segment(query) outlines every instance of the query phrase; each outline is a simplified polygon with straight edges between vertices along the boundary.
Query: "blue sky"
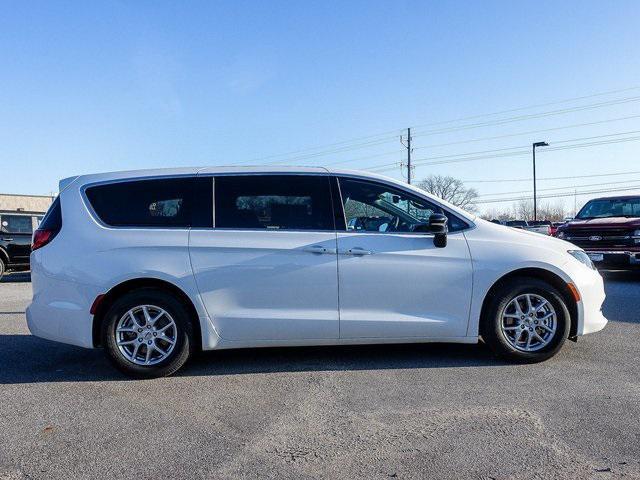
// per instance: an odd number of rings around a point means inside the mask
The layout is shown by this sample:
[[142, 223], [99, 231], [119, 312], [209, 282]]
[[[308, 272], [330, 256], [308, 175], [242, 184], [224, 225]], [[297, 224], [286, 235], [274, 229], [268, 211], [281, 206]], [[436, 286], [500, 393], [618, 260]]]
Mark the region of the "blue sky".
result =
[[[528, 145], [537, 140], [560, 141], [640, 130], [640, 118], [608, 121], [640, 115], [639, 89], [445, 125], [449, 127], [623, 99], [624, 103], [450, 132], [431, 132], [442, 127], [416, 127], [436, 122], [640, 86], [640, 5], [637, 1], [521, 2], [390, 1], [188, 2], [33, 2], [1, 1], [0, 9], [0, 192], [41, 194], [54, 191], [60, 178], [76, 174], [125, 169], [193, 165], [281, 163], [320, 165], [345, 161], [344, 167], [366, 168], [398, 162], [402, 157], [397, 136], [402, 128], [415, 126], [416, 159]], [[637, 141], [539, 153], [538, 174], [541, 178], [640, 170]], [[468, 181], [527, 178], [532, 174], [528, 155], [419, 167], [414, 173], [418, 179], [430, 173], [449, 174]], [[375, 145], [301, 159], [299, 155], [264, 157], [382, 133]], [[540, 189], [638, 179], [640, 175], [541, 181]], [[488, 197], [497, 193], [529, 190], [529, 183], [468, 183]], [[435, 145], [601, 121], [595, 125], [446, 146]], [[384, 172], [399, 179], [399, 167]]]

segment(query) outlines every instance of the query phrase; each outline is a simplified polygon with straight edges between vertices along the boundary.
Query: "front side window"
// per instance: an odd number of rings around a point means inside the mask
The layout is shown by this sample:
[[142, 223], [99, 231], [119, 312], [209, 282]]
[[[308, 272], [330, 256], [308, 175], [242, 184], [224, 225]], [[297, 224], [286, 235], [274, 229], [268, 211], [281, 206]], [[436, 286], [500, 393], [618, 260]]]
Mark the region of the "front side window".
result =
[[[429, 222], [430, 216], [434, 213], [443, 213], [442, 208], [428, 201], [403, 191], [381, 184], [359, 180], [340, 178], [340, 187], [347, 226], [347, 231], [392, 232], [414, 232]], [[466, 223], [451, 214], [444, 212], [449, 219], [449, 231], [455, 231], [466, 228]]]
[[16, 215], [9, 215], [3, 214], [0, 221], [1, 231], [4, 233], [22, 233], [31, 234], [33, 230], [32, 227], [32, 221], [30, 216]]
[[98, 217], [107, 225], [123, 227], [212, 227], [212, 179], [205, 177], [182, 177], [177, 178], [138, 180], [113, 183], [91, 187], [86, 190], [87, 197]]
[[329, 181], [328, 176], [280, 175], [239, 175], [237, 176], [221, 176], [215, 178], [215, 228], [288, 230], [334, 230]]

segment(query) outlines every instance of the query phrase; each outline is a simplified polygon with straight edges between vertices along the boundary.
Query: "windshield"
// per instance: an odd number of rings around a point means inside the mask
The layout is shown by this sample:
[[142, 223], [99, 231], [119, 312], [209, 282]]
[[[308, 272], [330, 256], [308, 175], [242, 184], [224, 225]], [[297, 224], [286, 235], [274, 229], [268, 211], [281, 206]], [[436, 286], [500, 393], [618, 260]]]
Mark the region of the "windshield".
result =
[[640, 196], [639, 198], [619, 199], [610, 199], [594, 200], [589, 202], [581, 209], [576, 218], [581, 219], [616, 217], [640, 217]]

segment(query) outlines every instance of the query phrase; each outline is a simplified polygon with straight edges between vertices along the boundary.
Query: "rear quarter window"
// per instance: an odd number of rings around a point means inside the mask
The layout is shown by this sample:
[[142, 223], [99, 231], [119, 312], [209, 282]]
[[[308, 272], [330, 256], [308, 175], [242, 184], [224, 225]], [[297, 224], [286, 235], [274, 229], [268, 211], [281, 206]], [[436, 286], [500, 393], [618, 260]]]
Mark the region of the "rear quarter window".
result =
[[174, 228], [185, 227], [212, 227], [212, 177], [182, 177], [176, 178], [135, 180], [92, 186], [85, 191], [88, 200], [99, 219], [106, 225], [120, 227], [150, 227], [161, 228], [170, 227]]

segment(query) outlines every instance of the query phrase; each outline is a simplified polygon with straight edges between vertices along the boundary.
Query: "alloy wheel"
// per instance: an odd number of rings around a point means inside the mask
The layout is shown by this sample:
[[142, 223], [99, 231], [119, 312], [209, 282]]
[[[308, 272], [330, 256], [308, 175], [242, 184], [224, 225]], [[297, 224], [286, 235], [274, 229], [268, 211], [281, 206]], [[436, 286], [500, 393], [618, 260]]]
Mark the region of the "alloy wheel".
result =
[[508, 303], [501, 313], [501, 332], [509, 344], [516, 349], [525, 352], [532, 352], [540, 350], [549, 344], [555, 336], [558, 322], [556, 312], [551, 302], [539, 294], [525, 293], [517, 296]]
[[177, 339], [177, 329], [175, 321], [169, 313], [160, 307], [149, 305], [139, 305], [127, 311], [118, 321], [115, 332], [118, 349], [123, 357], [134, 364], [146, 366], [158, 364], [170, 356], [175, 346]]

